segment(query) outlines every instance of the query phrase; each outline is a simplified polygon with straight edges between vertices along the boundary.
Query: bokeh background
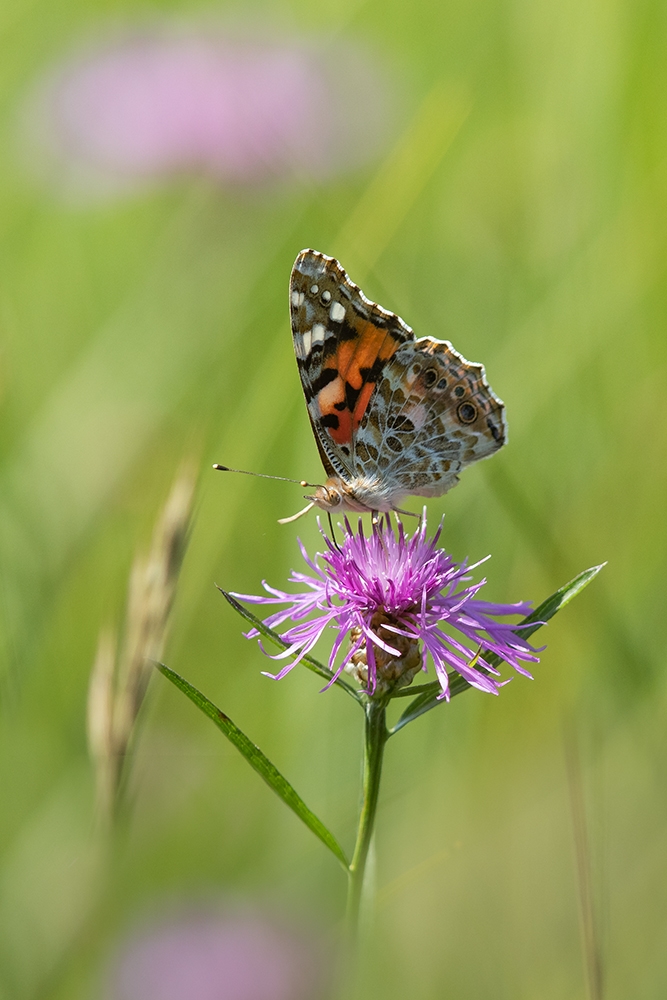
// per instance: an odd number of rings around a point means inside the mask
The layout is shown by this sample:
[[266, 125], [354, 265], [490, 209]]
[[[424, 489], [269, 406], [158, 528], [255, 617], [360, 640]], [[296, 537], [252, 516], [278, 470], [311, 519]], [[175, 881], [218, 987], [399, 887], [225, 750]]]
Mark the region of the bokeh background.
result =
[[[111, 845], [100, 846], [85, 731], [86, 692], [100, 627], [122, 623], [131, 560], [148, 545], [154, 522], [184, 455], [200, 466], [194, 526], [175, 605], [166, 662], [197, 685], [261, 746], [349, 850], [354, 841], [362, 720], [352, 702], [299, 669], [277, 684], [260, 675], [267, 663], [213, 585], [255, 593], [264, 577], [279, 587], [298, 560], [296, 537], [317, 548], [315, 518], [280, 528], [275, 521], [302, 505], [299, 486], [212, 472], [212, 461], [317, 482], [321, 473], [299, 386], [289, 330], [287, 284], [293, 257], [306, 245], [337, 256], [368, 294], [401, 314], [417, 333], [450, 339], [465, 356], [481, 362], [507, 408], [510, 444], [492, 460], [467, 470], [454, 493], [428, 503], [432, 520], [446, 512], [444, 542], [457, 558], [487, 555], [488, 600], [541, 600], [585, 567], [609, 560], [596, 582], [541, 633], [549, 644], [532, 682], [517, 677], [495, 698], [472, 691], [413, 723], [388, 748], [376, 847], [377, 915], [362, 967], [365, 997], [560, 999], [603, 995], [585, 974], [599, 960], [605, 997], [664, 997], [667, 987], [665, 736], [667, 354], [665, 277], [667, 126], [666, 7], [657, 0], [492, 0], [239, 5], [5, 0], [0, 11], [0, 506], [1, 620], [0, 998], [135, 997], [109, 985], [114, 955], [158, 914], [207, 901], [313, 933], [320, 943], [334, 941], [344, 904], [344, 875], [324, 848], [272, 794], [207, 720], [160, 675], [151, 681], [131, 770], [128, 807]], [[581, 897], [595, 919], [595, 947], [581, 945]]]

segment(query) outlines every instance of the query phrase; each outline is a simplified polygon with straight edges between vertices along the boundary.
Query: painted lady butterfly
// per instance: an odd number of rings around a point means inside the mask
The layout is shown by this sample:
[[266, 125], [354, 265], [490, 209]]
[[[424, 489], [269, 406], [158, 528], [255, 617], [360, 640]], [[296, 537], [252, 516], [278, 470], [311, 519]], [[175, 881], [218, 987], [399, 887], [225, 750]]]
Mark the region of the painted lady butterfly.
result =
[[448, 342], [426, 337], [418, 339], [400, 317], [369, 301], [336, 260], [308, 248], [298, 255], [290, 279], [291, 325], [296, 356], [311, 423], [328, 480], [307, 498], [311, 503], [295, 518], [315, 505], [326, 511], [340, 510], [380, 512], [400, 509], [396, 506], [407, 495], [440, 496], [456, 485], [460, 469], [499, 450], [507, 439], [503, 404], [488, 386], [483, 366], [466, 361]]

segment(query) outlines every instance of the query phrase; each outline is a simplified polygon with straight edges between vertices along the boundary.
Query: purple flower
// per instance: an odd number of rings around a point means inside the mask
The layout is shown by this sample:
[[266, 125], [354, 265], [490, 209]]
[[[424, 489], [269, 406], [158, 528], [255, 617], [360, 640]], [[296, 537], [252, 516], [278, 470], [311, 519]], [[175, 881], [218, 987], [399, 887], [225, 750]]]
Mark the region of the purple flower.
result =
[[[346, 518], [341, 546], [331, 541], [320, 527], [327, 549], [311, 559], [300, 541], [301, 553], [312, 573], [292, 572], [289, 581], [303, 588], [299, 594], [289, 594], [262, 583], [269, 596], [233, 595], [256, 604], [285, 604], [289, 607], [270, 616], [265, 623], [274, 629], [290, 619], [294, 624], [280, 635], [288, 647], [272, 659], [291, 659], [274, 678], [282, 678], [313, 648], [329, 625], [337, 631], [328, 664], [335, 678], [345, 669], [365, 683], [369, 694], [410, 683], [420, 667], [425, 670], [429, 653], [442, 689], [441, 697], [449, 699], [448, 669], [453, 669], [473, 686], [496, 695], [503, 683], [488, 675], [500, 675], [486, 654], [495, 653], [521, 674], [532, 677], [521, 661], [539, 661], [534, 649], [516, 633], [517, 626], [496, 619], [526, 614], [532, 609], [529, 603], [503, 604], [485, 602], [475, 597], [487, 581], [472, 582], [471, 571], [481, 564], [456, 563], [450, 554], [436, 546], [442, 530], [442, 521], [433, 538], [427, 538], [426, 509], [412, 537], [407, 536], [400, 522], [395, 532], [388, 517], [373, 526], [370, 537], [365, 536], [361, 520], [355, 534]], [[336, 661], [348, 636], [350, 645], [337, 666]], [[248, 639], [259, 635], [253, 628], [247, 635]]]
[[387, 83], [371, 54], [344, 42], [326, 45], [296, 36], [281, 36], [250, 24], [238, 31], [227, 31], [215, 24], [187, 27], [166, 19], [142, 30], [128, 31], [65, 60], [37, 84], [30, 108], [35, 153], [47, 152], [73, 190], [123, 188], [175, 173], [202, 173], [228, 184], [252, 184], [284, 178], [320, 180], [373, 158], [384, 142], [387, 123]]
[[321, 995], [324, 968], [314, 942], [290, 928], [260, 915], [235, 915], [199, 907], [178, 911], [133, 931], [118, 949], [106, 973], [102, 993], [107, 1000], [308, 1000]]

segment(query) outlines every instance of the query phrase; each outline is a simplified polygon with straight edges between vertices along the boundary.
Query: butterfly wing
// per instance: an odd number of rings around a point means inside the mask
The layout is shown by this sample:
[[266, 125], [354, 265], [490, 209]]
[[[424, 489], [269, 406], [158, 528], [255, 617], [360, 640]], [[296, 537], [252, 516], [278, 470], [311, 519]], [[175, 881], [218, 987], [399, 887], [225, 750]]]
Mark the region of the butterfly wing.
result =
[[[372, 483], [375, 494], [396, 504], [407, 495], [440, 496], [458, 482], [458, 474], [465, 466], [494, 453], [507, 441], [504, 407], [486, 382], [483, 366], [466, 361], [448, 342], [426, 337], [418, 340], [401, 318], [368, 299], [335, 259], [309, 249], [298, 255], [290, 280], [290, 301], [293, 341], [308, 410], [326, 474], [340, 476], [347, 484]], [[369, 509], [387, 508], [371, 502]]]
[[483, 366], [468, 362], [447, 342], [429, 338], [422, 338], [404, 344], [392, 357], [356, 435], [355, 447], [356, 473], [379, 477], [388, 484], [394, 504], [407, 495], [440, 496], [458, 483], [458, 473], [466, 466], [491, 455], [503, 446], [507, 438], [504, 407], [487, 383]]
[[350, 279], [337, 260], [312, 250], [304, 250], [297, 257], [290, 280], [290, 308], [294, 347], [309, 414], [324, 466], [328, 474], [350, 481], [355, 475], [355, 438], [387, 364], [401, 346], [415, 340], [412, 331], [399, 317], [370, 302]]

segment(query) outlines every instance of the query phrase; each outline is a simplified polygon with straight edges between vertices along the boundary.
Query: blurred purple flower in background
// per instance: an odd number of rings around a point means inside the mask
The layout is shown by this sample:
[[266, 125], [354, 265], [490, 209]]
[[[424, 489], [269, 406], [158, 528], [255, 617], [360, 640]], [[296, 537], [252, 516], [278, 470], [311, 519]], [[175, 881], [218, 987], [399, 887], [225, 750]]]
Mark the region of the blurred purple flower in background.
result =
[[109, 967], [102, 992], [104, 1000], [317, 1000], [325, 995], [323, 962], [312, 942], [264, 916], [250, 915], [225, 915], [212, 909], [198, 908], [158, 920], [135, 932], [122, 943]]
[[376, 155], [387, 132], [388, 82], [368, 51], [342, 42], [326, 45], [298, 38], [259, 36], [257, 31], [226, 33], [219, 27], [179, 29], [165, 24], [91, 46], [61, 64], [40, 81], [29, 105], [33, 148], [57, 163], [68, 186], [120, 188], [173, 173], [198, 172], [228, 183], [253, 183], [279, 178], [321, 179], [361, 164]]

